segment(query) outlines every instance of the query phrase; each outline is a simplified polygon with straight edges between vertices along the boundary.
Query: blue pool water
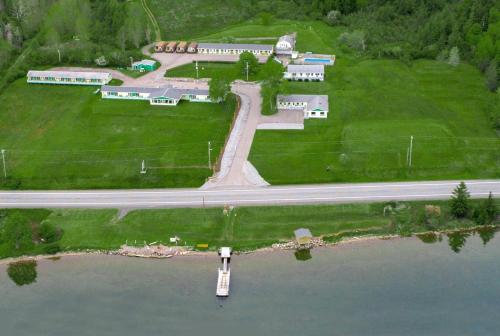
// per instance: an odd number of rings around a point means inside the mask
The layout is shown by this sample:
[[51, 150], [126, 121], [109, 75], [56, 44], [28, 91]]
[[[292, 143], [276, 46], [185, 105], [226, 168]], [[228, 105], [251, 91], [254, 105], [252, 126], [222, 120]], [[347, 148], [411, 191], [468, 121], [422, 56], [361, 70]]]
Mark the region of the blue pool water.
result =
[[331, 62], [332, 61], [328, 59], [314, 58], [304, 58], [304, 61], [307, 62], [324, 63], [330, 64]]

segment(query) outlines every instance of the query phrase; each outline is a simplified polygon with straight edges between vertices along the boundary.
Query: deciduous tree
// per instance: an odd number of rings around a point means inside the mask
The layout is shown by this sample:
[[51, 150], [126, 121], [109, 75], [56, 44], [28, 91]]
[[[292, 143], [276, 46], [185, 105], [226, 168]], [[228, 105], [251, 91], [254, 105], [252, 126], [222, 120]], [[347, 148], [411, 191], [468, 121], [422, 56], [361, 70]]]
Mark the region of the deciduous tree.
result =
[[230, 83], [229, 79], [223, 76], [216, 76], [209, 80], [209, 95], [213, 101], [214, 100], [221, 102], [225, 100], [227, 96], [230, 91]]
[[251, 75], [257, 73], [258, 69], [258, 61], [256, 57], [253, 53], [249, 52], [244, 52], [240, 54], [239, 60], [236, 65], [240, 73], [246, 75], [248, 70], [248, 74]]

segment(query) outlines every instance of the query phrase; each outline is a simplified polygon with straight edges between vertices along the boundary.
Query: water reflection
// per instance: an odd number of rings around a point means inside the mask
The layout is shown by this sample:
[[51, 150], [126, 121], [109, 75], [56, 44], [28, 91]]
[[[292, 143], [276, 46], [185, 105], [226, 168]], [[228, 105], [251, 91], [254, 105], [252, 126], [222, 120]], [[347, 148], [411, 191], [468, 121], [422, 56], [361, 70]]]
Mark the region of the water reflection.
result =
[[465, 245], [467, 238], [472, 234], [469, 232], [461, 231], [458, 231], [450, 233], [447, 234], [448, 238], [448, 243], [450, 247], [455, 253], [459, 253], [461, 250]]
[[492, 227], [485, 227], [477, 229], [477, 232], [482, 241], [484, 246], [490, 241], [494, 238], [495, 234], [498, 230], [498, 228]]
[[302, 261], [306, 261], [312, 259], [311, 250], [309, 249], [297, 249], [294, 254], [296, 259], [297, 260]]
[[432, 232], [427, 232], [429, 233], [417, 234], [417, 236], [421, 241], [425, 243], [430, 244], [443, 241], [442, 240], [442, 236], [439, 234]]
[[21, 261], [8, 264], [7, 272], [10, 279], [18, 286], [28, 285], [36, 282], [37, 276], [37, 262], [33, 260], [27, 261]]
[[[475, 229], [466, 229], [452, 232], [445, 235], [448, 237], [448, 244], [454, 252], [459, 253], [465, 245], [468, 237], [478, 234], [478, 235], [482, 241], [484, 246], [494, 238], [496, 233], [500, 228], [488, 226], [489, 227], [482, 227]], [[416, 235], [423, 243], [430, 244], [442, 241], [442, 236], [440, 233], [430, 232], [425, 233], [417, 234]]]

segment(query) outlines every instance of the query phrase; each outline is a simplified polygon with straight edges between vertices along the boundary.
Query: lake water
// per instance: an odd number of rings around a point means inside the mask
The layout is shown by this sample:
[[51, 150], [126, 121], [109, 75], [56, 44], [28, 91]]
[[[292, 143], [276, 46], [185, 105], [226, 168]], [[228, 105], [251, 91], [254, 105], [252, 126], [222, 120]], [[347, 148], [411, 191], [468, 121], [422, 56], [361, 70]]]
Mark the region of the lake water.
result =
[[223, 301], [215, 297], [217, 257], [190, 257], [165, 260], [150, 260], [103, 256], [67, 257], [57, 261], [38, 261], [38, 278], [35, 284], [18, 287], [6, 275], [6, 265], [0, 265], [0, 336], [45, 335], [290, 335], [500, 335], [500, 239], [494, 238], [485, 247], [476, 235], [469, 238], [465, 247], [458, 254], [450, 250], [446, 241], [427, 245], [416, 239], [402, 239], [348, 244], [334, 248], [314, 249], [310, 261], [296, 261], [292, 252], [233, 256], [231, 297]]

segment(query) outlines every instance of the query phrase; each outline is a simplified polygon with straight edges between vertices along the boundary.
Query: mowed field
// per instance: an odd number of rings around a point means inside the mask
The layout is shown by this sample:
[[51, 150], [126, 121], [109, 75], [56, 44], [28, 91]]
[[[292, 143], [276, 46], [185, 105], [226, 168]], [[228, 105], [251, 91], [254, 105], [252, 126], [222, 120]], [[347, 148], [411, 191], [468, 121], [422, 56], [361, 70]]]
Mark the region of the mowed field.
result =
[[[484, 89], [482, 76], [470, 65], [462, 65], [457, 68], [433, 61], [416, 61], [410, 67], [397, 61], [385, 60], [364, 60], [354, 63], [339, 58], [337, 66], [327, 69], [327, 83], [288, 83], [281, 88], [284, 93], [329, 94], [330, 112], [327, 120], [306, 120], [304, 131], [258, 131], [255, 138], [250, 159], [265, 179], [272, 184], [377, 181], [478, 178], [500, 178], [500, 141], [490, 126], [487, 113], [494, 97]], [[411, 135], [413, 138], [412, 163], [411, 168], [407, 159]]]
[[[136, 246], [142, 246], [156, 242], [169, 245], [169, 237], [180, 237], [180, 245], [196, 247], [197, 244], [208, 244], [208, 249], [214, 250], [222, 246], [230, 246], [237, 251], [248, 250], [271, 245], [276, 242], [294, 240], [294, 230], [304, 227], [309, 228], [314, 236], [326, 236], [325, 240], [331, 242], [355, 236], [398, 234], [405, 235], [432, 230], [448, 230], [469, 228], [477, 225], [469, 219], [456, 220], [450, 216], [449, 201], [423, 201], [421, 202], [405, 202], [405, 206], [394, 212], [388, 211], [384, 214], [387, 203], [330, 205], [247, 207], [234, 208], [228, 213], [224, 213], [222, 208], [208, 208], [204, 209], [188, 208], [139, 210], [133, 211], [120, 218], [117, 210], [67, 209], [0, 209], [0, 224], [16, 212], [21, 212], [32, 224], [35, 230], [42, 223], [48, 223], [62, 230], [63, 234], [61, 240], [57, 242], [62, 251], [95, 250], [114, 250], [125, 244]], [[0, 258], [20, 255], [45, 253], [43, 244], [37, 244], [29, 250], [21, 251], [15, 249], [5, 241], [0, 241]], [[428, 203], [439, 206], [443, 213], [439, 221], [432, 224], [425, 224], [425, 207]], [[476, 207], [481, 201], [471, 199], [471, 206]], [[498, 198], [495, 204], [500, 205]]]
[[[198, 78], [208, 78], [219, 77], [223, 74], [228, 80], [233, 81], [238, 79], [242, 80], [246, 80], [246, 73], [241, 72], [236, 63], [216, 62], [198, 62]], [[165, 77], [174, 77], [197, 78], [196, 63], [190, 63], [166, 71]], [[249, 74], [249, 81], [253, 81], [261, 79], [258, 73], [254, 74]]]
[[[213, 173], [208, 168], [207, 142], [212, 141], [212, 158], [214, 163], [226, 138], [235, 109], [235, 100], [231, 99], [225, 104], [210, 104], [181, 102], [177, 107], [150, 106], [148, 101], [102, 100], [95, 87], [79, 87], [26, 84], [23, 78], [8, 87], [0, 96], [0, 148], [5, 149], [8, 179], [0, 179], [0, 188], [41, 189], [126, 188], [177, 187], [198, 187]], [[144, 159], [148, 174], [140, 174], [141, 164]]]

